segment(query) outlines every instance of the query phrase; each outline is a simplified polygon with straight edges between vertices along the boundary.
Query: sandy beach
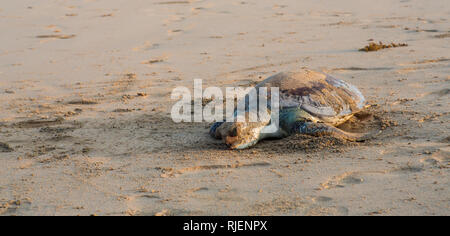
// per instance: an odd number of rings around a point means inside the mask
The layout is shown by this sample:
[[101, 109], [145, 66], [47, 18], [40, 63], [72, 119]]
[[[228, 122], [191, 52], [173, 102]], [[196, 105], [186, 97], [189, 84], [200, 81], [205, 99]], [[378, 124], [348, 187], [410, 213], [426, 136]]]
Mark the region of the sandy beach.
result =
[[[251, 0], [198, 0], [176, 1], [154, 0], [81, 0], [3, 1], [0, 7], [0, 215], [158, 215], [413, 215], [450, 215], [450, 3], [445, 0], [393, 0], [365, 1], [285, 0], [273, 1]], [[278, 72], [306, 68], [326, 73], [349, 82], [360, 89], [372, 107], [343, 125], [341, 129], [353, 131], [377, 130], [382, 132], [376, 138], [360, 143], [346, 142], [334, 138], [297, 135], [281, 140], [266, 140], [247, 150], [230, 150], [219, 140], [212, 139], [208, 134], [210, 123], [176, 123], [171, 120], [172, 90], [179, 86], [193, 87], [193, 79], [202, 79], [204, 87], [251, 86]], [[379, 41], [406, 45], [368, 52], [358, 50]]]

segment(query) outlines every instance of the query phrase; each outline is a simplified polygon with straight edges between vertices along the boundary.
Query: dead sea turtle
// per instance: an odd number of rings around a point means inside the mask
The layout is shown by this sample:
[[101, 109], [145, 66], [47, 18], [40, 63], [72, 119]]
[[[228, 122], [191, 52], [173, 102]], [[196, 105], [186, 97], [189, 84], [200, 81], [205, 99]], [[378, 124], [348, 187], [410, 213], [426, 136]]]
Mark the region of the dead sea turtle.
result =
[[[355, 114], [367, 107], [365, 98], [359, 90], [354, 86], [342, 80], [334, 78], [325, 74], [308, 70], [302, 70], [298, 72], [279, 73], [267, 79], [256, 85], [257, 92], [262, 87], [267, 87], [270, 95], [270, 87], [279, 87], [279, 127], [276, 132], [267, 133], [263, 130], [270, 125], [270, 121], [266, 122], [218, 122], [213, 125], [210, 130], [210, 134], [217, 139], [223, 139], [226, 144], [232, 149], [244, 149], [252, 146], [262, 139], [271, 138], [283, 138], [296, 133], [318, 136], [328, 135], [351, 141], [362, 141], [371, 136], [367, 133], [350, 133], [335, 127], [350, 119]], [[268, 107], [270, 111], [270, 105]]]

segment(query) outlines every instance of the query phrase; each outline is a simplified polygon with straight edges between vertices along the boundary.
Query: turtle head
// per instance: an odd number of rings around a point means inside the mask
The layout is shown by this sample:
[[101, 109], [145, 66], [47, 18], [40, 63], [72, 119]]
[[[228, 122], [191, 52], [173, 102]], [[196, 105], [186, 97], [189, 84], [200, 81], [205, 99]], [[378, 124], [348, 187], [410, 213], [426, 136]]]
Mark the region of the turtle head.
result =
[[245, 149], [255, 145], [258, 141], [262, 139], [262, 131], [268, 124], [264, 122], [233, 122], [231, 123], [225, 123], [220, 126], [218, 130], [220, 133], [223, 140], [227, 145], [231, 149]]

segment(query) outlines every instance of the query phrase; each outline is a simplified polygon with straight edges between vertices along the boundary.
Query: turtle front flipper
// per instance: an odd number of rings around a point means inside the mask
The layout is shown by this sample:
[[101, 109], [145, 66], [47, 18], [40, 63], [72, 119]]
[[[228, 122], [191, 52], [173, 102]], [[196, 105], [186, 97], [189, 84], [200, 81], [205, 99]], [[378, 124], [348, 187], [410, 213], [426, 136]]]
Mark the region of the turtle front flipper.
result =
[[341, 139], [356, 142], [361, 142], [369, 139], [374, 135], [369, 133], [353, 133], [347, 132], [332, 126], [324, 123], [302, 122], [296, 122], [293, 128], [292, 132], [297, 133], [310, 135], [317, 136], [330, 136]]
[[210, 129], [209, 133], [213, 138], [220, 139], [222, 138], [219, 132], [217, 132], [217, 129], [225, 122], [217, 122], [213, 124]]

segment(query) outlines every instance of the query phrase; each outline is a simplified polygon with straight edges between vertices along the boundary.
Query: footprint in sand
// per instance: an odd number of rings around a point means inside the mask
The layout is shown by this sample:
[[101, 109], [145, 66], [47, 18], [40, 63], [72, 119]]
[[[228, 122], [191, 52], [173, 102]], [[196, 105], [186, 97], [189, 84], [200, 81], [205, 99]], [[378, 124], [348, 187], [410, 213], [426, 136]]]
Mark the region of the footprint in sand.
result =
[[31, 206], [32, 203], [30, 199], [26, 199], [22, 200], [13, 200], [5, 202], [0, 201], [0, 216], [11, 215], [20, 215], [23, 210], [23, 212], [27, 212], [30, 210]]
[[219, 169], [232, 169], [249, 168], [264, 167], [269, 166], [272, 164], [265, 162], [255, 162], [257, 163], [240, 164], [218, 165], [208, 165], [189, 167], [176, 170], [172, 168], [164, 168], [158, 167], [157, 169], [162, 171], [161, 177], [164, 178], [174, 177], [182, 175], [188, 173], [190, 173], [202, 171], [211, 171]]
[[420, 162], [424, 164], [424, 165], [428, 165], [433, 167], [442, 168], [449, 168], [450, 166], [450, 152], [446, 151], [445, 152], [445, 147], [443, 151], [442, 149], [438, 151], [433, 153], [430, 157], [426, 157], [421, 159]]
[[312, 198], [312, 201], [316, 203], [322, 203], [331, 202], [333, 199], [329, 197], [323, 196], [320, 196]]
[[339, 188], [343, 188], [349, 185], [351, 185], [360, 184], [364, 182], [364, 178], [360, 176], [364, 173], [360, 172], [348, 172], [338, 176], [334, 177], [329, 180], [326, 182], [321, 184], [322, 188], [324, 189]]
[[153, 206], [158, 205], [158, 201], [161, 201], [161, 198], [158, 193], [147, 193], [143, 194], [140, 192], [141, 193], [131, 196], [125, 196], [120, 198], [126, 202], [127, 209], [124, 213], [128, 215], [140, 215], [144, 214], [142, 212], [148, 211], [151, 209], [145, 209], [149, 206]]
[[437, 95], [440, 97], [446, 96], [450, 94], [450, 90], [449, 88], [445, 88], [447, 89], [444, 89], [437, 91], [432, 94]]
[[331, 216], [340, 215], [349, 215], [349, 209], [345, 207], [341, 206], [335, 206], [331, 199], [327, 197], [316, 197], [311, 199], [311, 201], [299, 198], [279, 197], [280, 198], [275, 198], [268, 201], [258, 202], [251, 206], [250, 215], [297, 215], [312, 216], [333, 215]]
[[[308, 212], [313, 213], [316, 211], [316, 213], [319, 209], [319, 213], [327, 212], [331, 215], [344, 215], [344, 216], [349, 214], [349, 210], [347, 207], [341, 206], [336, 206], [336, 202], [333, 198], [325, 196], [316, 196], [311, 199], [313, 203], [311, 210]], [[314, 214], [316, 215], [320, 215], [322, 214]]]
[[399, 176], [407, 175], [416, 173], [424, 171], [423, 165], [413, 165], [411, 166], [403, 166], [387, 170], [375, 171], [348, 172], [341, 175], [330, 178], [329, 180], [321, 184], [321, 188], [324, 189], [341, 188], [352, 187], [361, 184], [368, 183], [377, 182], [383, 179], [390, 178], [395, 178]]
[[143, 51], [147, 51], [159, 47], [159, 44], [155, 43], [151, 43], [150, 41], [146, 41], [143, 45], [139, 46], [133, 48], [132, 51], [137, 52]]

